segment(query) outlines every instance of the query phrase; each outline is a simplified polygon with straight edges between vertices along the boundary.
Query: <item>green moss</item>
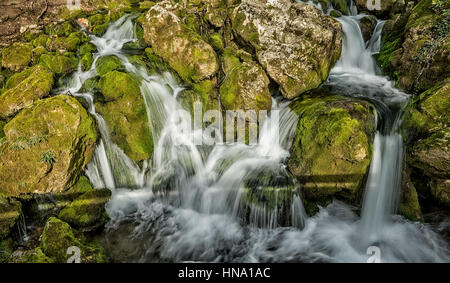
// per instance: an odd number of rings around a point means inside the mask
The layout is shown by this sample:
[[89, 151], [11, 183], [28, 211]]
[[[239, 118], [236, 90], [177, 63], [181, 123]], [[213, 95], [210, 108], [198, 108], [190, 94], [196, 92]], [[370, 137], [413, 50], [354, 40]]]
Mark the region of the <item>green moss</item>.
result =
[[43, 34], [41, 35], [35, 39], [34, 39], [32, 43], [34, 47], [42, 46], [43, 47], [47, 46], [47, 41], [49, 40], [49, 36], [45, 34]]
[[96, 46], [93, 44], [89, 42], [87, 43], [83, 43], [85, 44], [81, 45], [78, 52], [80, 56], [82, 56], [89, 53], [96, 53], [98, 51]]
[[8, 262], [11, 263], [54, 263], [53, 259], [48, 257], [42, 252], [41, 248], [38, 247], [32, 250], [21, 250], [17, 251], [9, 258]]
[[123, 65], [121, 61], [117, 56], [112, 55], [108, 56], [100, 57], [96, 62], [96, 68], [97, 72], [100, 76], [104, 76], [106, 74], [111, 71], [117, 70], [118, 71], [125, 71], [125, 67]]
[[15, 248], [16, 248], [17, 244], [12, 238], [5, 238], [7, 239], [0, 240], [0, 263], [6, 263], [9, 259]]
[[19, 219], [21, 212], [22, 206], [20, 202], [0, 196], [0, 215], [3, 215], [0, 219], [0, 240], [1, 240], [11, 235], [12, 231]]
[[86, 53], [86, 54], [82, 56], [80, 60], [82, 71], [86, 71], [91, 69], [93, 62], [94, 59], [92, 53]]
[[97, 25], [101, 25], [105, 23], [105, 17], [101, 14], [97, 14], [88, 18], [89, 22], [90, 25], [92, 26]]
[[7, 68], [13, 72], [17, 72], [23, 70], [31, 62], [32, 56], [32, 52], [33, 46], [28, 43], [20, 43], [16, 42], [9, 47], [4, 49], [2, 52], [2, 67]]
[[37, 100], [47, 95], [50, 91], [54, 82], [52, 73], [46, 68], [42, 66], [36, 66], [26, 70], [10, 78], [7, 83], [7, 89], [0, 97], [0, 117], [6, 118], [15, 114], [20, 110]]
[[51, 36], [66, 37], [70, 35], [72, 33], [77, 31], [76, 27], [70, 22], [72, 21], [66, 21], [60, 24], [51, 24], [45, 27], [45, 32], [46, 34]]
[[71, 34], [69, 37], [62, 37], [52, 38], [47, 41], [47, 49], [51, 51], [76, 51], [81, 41], [80, 38], [76, 35]]
[[345, 15], [349, 15], [349, 9], [347, 5], [347, 1], [345, 0], [331, 0], [331, 2], [333, 5], [334, 9], [338, 10], [339, 11], [343, 14]]
[[210, 35], [209, 40], [211, 45], [214, 49], [218, 51], [222, 51], [224, 49], [224, 45], [221, 37], [219, 33], [214, 33]]
[[76, 58], [59, 55], [55, 55], [43, 54], [40, 58], [40, 63], [48, 68], [55, 74], [59, 76], [63, 76], [71, 73], [77, 69], [77, 66], [78, 62]]
[[108, 28], [108, 24], [104, 24], [100, 25], [97, 25], [93, 26], [92, 31], [93, 34], [99, 37], [103, 36], [106, 32]]

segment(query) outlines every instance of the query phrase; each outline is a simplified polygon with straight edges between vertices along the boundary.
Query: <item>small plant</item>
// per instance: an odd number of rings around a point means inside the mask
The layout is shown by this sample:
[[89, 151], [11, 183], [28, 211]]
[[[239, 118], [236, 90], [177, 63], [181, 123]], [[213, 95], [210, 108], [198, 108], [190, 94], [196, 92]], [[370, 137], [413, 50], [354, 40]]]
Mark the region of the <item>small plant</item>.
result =
[[11, 149], [15, 150], [19, 151], [17, 150], [21, 150], [25, 149], [24, 145], [19, 142], [16, 142], [11, 145]]
[[42, 153], [41, 152], [41, 157], [40, 161], [44, 163], [46, 163], [53, 164], [55, 161], [55, 156], [53, 152], [51, 151], [47, 151]]
[[43, 142], [46, 142], [47, 140], [47, 136], [34, 136], [36, 137], [32, 137], [27, 141], [28, 145], [33, 146], [37, 145]]

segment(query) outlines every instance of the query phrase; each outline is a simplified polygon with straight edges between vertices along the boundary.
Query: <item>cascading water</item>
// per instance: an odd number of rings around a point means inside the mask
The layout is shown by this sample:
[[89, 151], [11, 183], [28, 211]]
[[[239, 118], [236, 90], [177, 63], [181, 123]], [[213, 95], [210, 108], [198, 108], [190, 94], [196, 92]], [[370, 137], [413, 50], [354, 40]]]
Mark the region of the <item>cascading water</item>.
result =
[[[379, 50], [383, 22], [379, 22], [372, 37], [366, 45], [363, 41], [358, 22], [361, 17], [352, 5], [352, 16], [344, 16], [339, 19], [343, 26], [344, 36], [342, 57], [333, 69], [326, 84], [340, 93], [368, 100], [376, 106], [378, 117], [373, 157], [368, 178], [361, 219], [354, 213], [351, 207], [336, 201], [311, 218], [306, 217], [296, 184], [291, 181], [283, 163], [289, 155], [289, 148], [296, 128], [297, 118], [289, 109], [286, 102], [274, 99], [272, 109], [279, 110], [279, 126], [273, 123], [277, 118], [274, 111], [260, 128], [259, 144], [252, 146], [242, 144], [205, 146], [194, 145], [192, 137], [203, 133], [185, 130], [185, 122], [177, 114], [180, 107], [177, 99], [183, 88], [170, 73], [151, 76], [143, 69], [131, 64], [121, 49], [124, 43], [135, 40], [132, 17], [125, 16], [111, 26], [103, 37], [91, 37], [98, 49], [93, 66], [100, 56], [115, 55], [120, 58], [128, 71], [142, 78], [141, 88], [155, 144], [153, 157], [150, 164], [145, 163], [139, 166], [131, 160], [111, 141], [106, 123], [100, 115], [96, 113], [92, 93], [78, 93], [85, 80], [96, 75], [95, 67], [86, 72], [78, 71], [67, 91], [86, 100], [89, 105], [89, 112], [96, 117], [102, 138], [92, 161], [85, 172], [95, 187], [107, 187], [114, 193], [106, 209], [111, 219], [107, 226], [105, 244], [114, 261], [151, 261], [305, 262], [366, 262], [366, 250], [369, 245], [377, 245], [381, 250], [382, 261], [449, 261], [448, 244], [424, 224], [411, 223], [393, 215], [398, 192], [402, 155], [402, 140], [398, 132], [402, 108], [409, 97], [393, 87], [387, 78], [379, 76], [372, 55]], [[258, 200], [262, 188], [273, 188], [272, 203]], [[280, 214], [288, 221], [280, 228]], [[266, 182], [260, 182], [260, 176], [268, 177]], [[281, 198], [287, 191], [289, 196], [287, 200]], [[257, 201], [248, 201], [249, 196]]]

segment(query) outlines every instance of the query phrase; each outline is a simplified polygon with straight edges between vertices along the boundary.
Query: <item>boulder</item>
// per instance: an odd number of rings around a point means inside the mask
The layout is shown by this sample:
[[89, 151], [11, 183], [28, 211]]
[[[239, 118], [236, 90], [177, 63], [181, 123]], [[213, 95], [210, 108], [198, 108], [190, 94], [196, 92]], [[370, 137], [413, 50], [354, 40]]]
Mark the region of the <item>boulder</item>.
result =
[[21, 213], [22, 206], [20, 202], [0, 196], [0, 240], [1, 240], [11, 235], [15, 226], [19, 219], [22, 212]]
[[99, 88], [104, 97], [104, 102], [100, 102], [95, 103], [97, 112], [101, 114], [108, 126], [112, 141], [118, 145], [131, 159], [137, 162], [149, 159], [153, 152], [153, 142], [151, 130], [149, 126], [145, 103], [140, 90], [139, 83], [129, 74], [117, 71], [111, 71], [102, 77], [99, 82]]
[[0, 145], [0, 193], [15, 195], [31, 193], [61, 192], [73, 186], [85, 165], [91, 160], [98, 134], [97, 133], [95, 121], [75, 98], [65, 95], [60, 95], [35, 102], [29, 107], [23, 110], [5, 125], [4, 130], [6, 138]]
[[42, 235], [42, 239], [40, 245], [40, 247], [46, 256], [59, 263], [66, 263], [71, 255], [66, 253], [69, 247], [76, 247], [80, 249], [81, 261], [83, 263], [102, 263], [107, 262], [107, 258], [103, 249], [99, 244], [94, 242], [88, 243], [76, 237], [75, 234], [70, 225], [52, 216], [45, 225]]
[[28, 43], [24, 43], [16, 42], [9, 47], [4, 49], [2, 52], [2, 59], [1, 63], [2, 67], [6, 68], [14, 72], [18, 72], [22, 70], [28, 66], [31, 61], [32, 57], [32, 52], [33, 46]]
[[364, 42], [368, 42], [371, 38], [373, 34], [375, 28], [377, 24], [377, 19], [373, 16], [365, 16], [361, 18], [359, 22], [360, 28], [363, 36]]
[[194, 31], [186, 26], [180, 19], [180, 14], [181, 6], [173, 2], [165, 0], [158, 3], [152, 7], [141, 21], [142, 26], [144, 30], [144, 41], [151, 46], [156, 54], [164, 59], [180, 76], [184, 80], [188, 82], [197, 82], [211, 77], [218, 71], [219, 67], [216, 55], [212, 47], [207, 43]]
[[98, 75], [103, 76], [109, 72], [115, 70], [121, 71], [125, 71], [125, 67], [123, 65], [121, 61], [117, 56], [111, 55], [109, 56], [104, 56], [97, 59], [96, 64], [96, 68]]
[[76, 70], [78, 65], [78, 61], [77, 58], [68, 56], [58, 55], [43, 54], [40, 58], [40, 63], [50, 69], [55, 75], [62, 76], [69, 74]]
[[111, 195], [111, 191], [107, 189], [92, 189], [82, 195], [75, 200], [61, 211], [58, 217], [76, 228], [86, 230], [93, 230], [102, 227], [107, 222], [108, 218], [105, 209], [105, 205], [109, 200]]
[[343, 198], [349, 201], [357, 201], [360, 190], [364, 183], [365, 177], [368, 170], [372, 154], [372, 144], [375, 128], [375, 111], [373, 106], [366, 102], [351, 98], [347, 98], [335, 95], [319, 93], [307, 95], [302, 99], [291, 103], [290, 107], [299, 117], [295, 138], [290, 150], [291, 155], [288, 161], [288, 168], [301, 184], [306, 201], [322, 202], [333, 197]]
[[231, 13], [233, 31], [238, 41], [254, 51], [258, 61], [266, 71], [269, 77], [279, 84], [282, 94], [287, 98], [291, 99], [308, 90], [318, 87], [322, 81], [326, 79], [331, 68], [340, 57], [342, 45], [342, 28], [339, 22], [333, 18], [324, 14], [312, 5], [296, 3], [288, 0], [267, 1], [261, 0], [243, 0]]
[[21, 110], [36, 101], [48, 95], [53, 85], [54, 81], [52, 72], [47, 68], [39, 65], [23, 71], [22, 72], [12, 76], [6, 83], [6, 90], [0, 96], [0, 118], [5, 119], [14, 115]]

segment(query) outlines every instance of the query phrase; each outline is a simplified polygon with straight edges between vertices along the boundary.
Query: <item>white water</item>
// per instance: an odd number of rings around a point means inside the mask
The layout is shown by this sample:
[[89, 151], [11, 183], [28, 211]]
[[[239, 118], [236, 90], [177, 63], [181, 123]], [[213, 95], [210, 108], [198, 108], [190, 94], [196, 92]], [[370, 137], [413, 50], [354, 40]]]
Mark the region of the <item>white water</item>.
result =
[[[95, 187], [108, 187], [114, 192], [106, 210], [111, 218], [105, 239], [108, 250], [116, 261], [162, 261], [299, 262], [365, 262], [368, 257], [365, 250], [371, 245], [377, 245], [381, 250], [382, 262], [449, 261], [447, 243], [424, 224], [408, 222], [397, 216], [393, 216], [401, 166], [402, 141], [396, 130], [400, 122], [400, 111], [408, 96], [394, 88], [388, 79], [377, 75], [377, 68], [370, 54], [378, 51], [382, 22], [366, 48], [357, 23], [359, 16], [341, 17], [345, 35], [342, 57], [333, 69], [327, 84], [347, 95], [367, 99], [377, 106], [380, 132], [376, 134], [373, 156], [364, 201], [361, 220], [348, 205], [335, 201], [312, 218], [306, 218], [301, 200], [283, 164], [287, 157], [298, 118], [288, 110], [286, 103], [274, 99], [272, 108], [280, 111], [280, 139], [269, 118], [261, 128], [260, 142], [257, 146], [237, 145], [197, 146], [189, 142], [191, 137], [199, 133], [186, 132], [174, 115], [180, 107], [176, 99], [183, 89], [169, 73], [150, 77], [144, 70], [130, 64], [121, 48], [126, 41], [134, 40], [132, 20], [123, 18], [113, 25], [102, 38], [92, 38], [99, 51], [94, 60], [106, 55], [116, 55], [122, 60], [128, 71], [137, 74], [143, 79], [141, 88], [146, 105], [149, 119], [155, 143], [154, 155], [148, 166], [145, 162], [141, 168], [127, 157], [111, 140], [104, 120], [95, 111], [92, 94], [77, 92], [85, 80], [96, 75], [95, 68], [85, 72], [77, 72], [69, 89], [73, 95], [85, 98], [90, 106], [89, 110], [97, 119], [102, 138], [86, 173]], [[249, 208], [244, 206], [242, 201], [246, 196], [245, 186], [249, 181], [257, 183], [254, 192], [257, 196], [262, 187], [275, 185], [279, 190], [287, 190], [294, 195], [287, 202], [279, 201], [273, 210], [263, 203], [251, 203]], [[280, 227], [280, 215], [287, 219], [286, 228]], [[269, 175], [269, 183], [257, 180]], [[183, 147], [175, 144], [180, 138], [184, 141]]]

